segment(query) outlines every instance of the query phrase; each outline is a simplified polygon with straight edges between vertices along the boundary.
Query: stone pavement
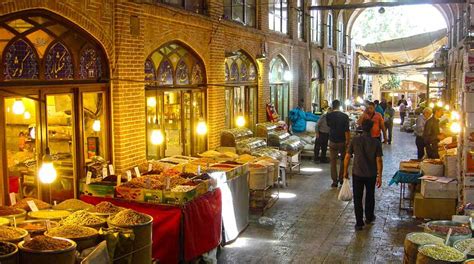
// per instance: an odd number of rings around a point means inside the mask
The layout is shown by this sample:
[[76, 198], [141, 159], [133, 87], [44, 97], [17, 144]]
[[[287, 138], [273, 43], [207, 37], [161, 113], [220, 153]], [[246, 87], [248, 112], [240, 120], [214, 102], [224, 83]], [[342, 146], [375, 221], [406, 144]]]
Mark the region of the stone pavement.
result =
[[416, 149], [414, 135], [401, 132], [396, 127], [394, 133], [394, 141], [392, 145], [384, 145], [384, 168], [383, 172], [384, 182], [383, 187], [376, 191], [376, 214], [377, 218], [374, 225], [367, 227], [362, 231], [356, 232], [354, 228], [355, 221], [352, 202], [342, 202], [337, 200], [338, 189], [330, 189], [331, 182], [328, 164], [315, 164], [309, 161], [305, 161], [302, 172], [292, 177], [289, 187], [281, 190], [281, 197], [273, 207], [264, 214], [274, 220], [274, 225], [263, 225], [258, 222], [260, 215], [252, 214], [250, 220], [250, 225], [235, 242], [223, 248], [218, 259], [218, 263], [401, 263], [403, 258], [403, 243], [405, 235], [410, 232], [421, 230], [419, 223], [410, 216], [403, 212], [399, 216], [398, 203], [399, 187], [395, 185], [388, 187], [388, 183], [394, 173], [398, 168], [400, 159], [416, 158]]

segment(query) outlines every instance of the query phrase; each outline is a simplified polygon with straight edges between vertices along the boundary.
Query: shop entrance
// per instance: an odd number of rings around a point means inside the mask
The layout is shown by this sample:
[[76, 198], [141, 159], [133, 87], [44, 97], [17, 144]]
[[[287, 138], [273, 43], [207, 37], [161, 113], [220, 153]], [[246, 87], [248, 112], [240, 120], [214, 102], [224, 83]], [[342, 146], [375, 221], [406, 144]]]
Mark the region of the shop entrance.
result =
[[270, 66], [270, 103], [274, 105], [276, 110], [277, 110], [281, 120], [288, 122], [288, 117], [290, 106], [290, 82], [292, 78], [288, 65], [285, 61], [282, 56], [279, 55], [271, 61]]

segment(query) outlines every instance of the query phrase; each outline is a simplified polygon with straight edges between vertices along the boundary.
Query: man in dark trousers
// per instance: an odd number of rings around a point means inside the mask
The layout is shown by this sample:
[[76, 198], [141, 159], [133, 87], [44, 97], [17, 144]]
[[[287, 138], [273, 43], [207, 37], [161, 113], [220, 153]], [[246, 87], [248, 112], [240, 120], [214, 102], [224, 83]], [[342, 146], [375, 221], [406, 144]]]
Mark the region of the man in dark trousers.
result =
[[[362, 230], [364, 225], [363, 217], [365, 208], [365, 224], [371, 224], [376, 218], [374, 213], [375, 205], [375, 187], [380, 188], [382, 183], [383, 159], [382, 144], [378, 139], [374, 138], [370, 135], [373, 124], [373, 120], [367, 119], [362, 122], [363, 135], [354, 137], [345, 156], [344, 163], [344, 178], [349, 179], [348, 171], [351, 158], [354, 154], [354, 162], [352, 167], [354, 208], [356, 220], [355, 230]], [[364, 207], [362, 202], [365, 188], [365, 205]]]
[[440, 132], [439, 124], [439, 120], [443, 114], [443, 109], [439, 106], [434, 107], [432, 116], [426, 121], [425, 126], [423, 132], [423, 137], [425, 145], [427, 158], [432, 159], [439, 159], [438, 146], [439, 141], [445, 137]]
[[[330, 128], [327, 124], [326, 116], [327, 118], [327, 112], [320, 117], [316, 126], [316, 138], [314, 150], [314, 161], [320, 161], [320, 163], [329, 163], [329, 162], [326, 156], [328, 145]], [[328, 113], [331, 112], [331, 108], [328, 108]]]
[[[330, 129], [329, 134], [330, 164], [331, 170], [331, 177], [333, 181], [331, 186], [334, 188], [338, 187], [339, 182], [342, 186], [343, 178], [343, 166], [344, 168], [343, 159], [346, 151], [346, 147], [348, 146], [350, 141], [349, 118], [346, 114], [340, 111], [340, 101], [335, 99], [332, 103], [332, 112], [327, 114], [326, 120], [328, 125]], [[340, 168], [338, 174], [337, 167], [337, 160], [340, 160]]]

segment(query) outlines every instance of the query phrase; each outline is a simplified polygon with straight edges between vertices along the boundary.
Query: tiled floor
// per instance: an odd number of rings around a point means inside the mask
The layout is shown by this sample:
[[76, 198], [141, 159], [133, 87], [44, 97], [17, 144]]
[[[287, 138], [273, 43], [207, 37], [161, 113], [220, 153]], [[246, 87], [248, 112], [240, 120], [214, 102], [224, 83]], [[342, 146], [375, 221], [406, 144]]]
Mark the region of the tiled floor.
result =
[[[303, 172], [292, 177], [289, 187], [281, 190], [286, 198], [282, 198], [264, 214], [275, 222], [270, 225], [259, 224], [259, 215], [252, 215], [249, 226], [234, 243], [223, 248], [218, 259], [219, 263], [401, 263], [403, 256], [403, 242], [406, 234], [413, 231], [420, 230], [419, 223], [403, 212], [399, 216], [398, 207], [398, 186], [388, 186], [388, 182], [398, 168], [400, 159], [416, 158], [415, 139], [413, 135], [396, 131], [393, 145], [384, 145], [384, 184], [382, 188], [376, 191], [376, 211], [377, 219], [375, 225], [358, 232], [353, 231], [355, 222], [352, 202], [342, 202], [337, 200], [338, 190], [330, 188], [329, 166], [325, 164], [315, 164], [309, 161], [305, 161], [304, 168], [313, 168], [313, 172]], [[320, 172], [314, 172], [314, 168], [321, 168]]]

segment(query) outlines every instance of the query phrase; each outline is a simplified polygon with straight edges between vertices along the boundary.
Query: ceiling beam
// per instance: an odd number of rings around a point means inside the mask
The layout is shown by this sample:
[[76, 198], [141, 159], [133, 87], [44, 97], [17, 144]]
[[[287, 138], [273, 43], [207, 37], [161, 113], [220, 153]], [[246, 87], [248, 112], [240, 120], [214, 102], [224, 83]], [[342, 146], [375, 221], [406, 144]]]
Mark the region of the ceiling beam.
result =
[[390, 2], [372, 2], [352, 4], [333, 5], [329, 5], [311, 6], [309, 10], [339, 10], [360, 9], [378, 7], [390, 7], [408, 5], [431, 4], [441, 5], [442, 4], [465, 4], [467, 0], [418, 0], [412, 1], [402, 0], [404, 1]]

